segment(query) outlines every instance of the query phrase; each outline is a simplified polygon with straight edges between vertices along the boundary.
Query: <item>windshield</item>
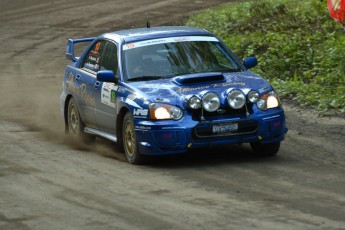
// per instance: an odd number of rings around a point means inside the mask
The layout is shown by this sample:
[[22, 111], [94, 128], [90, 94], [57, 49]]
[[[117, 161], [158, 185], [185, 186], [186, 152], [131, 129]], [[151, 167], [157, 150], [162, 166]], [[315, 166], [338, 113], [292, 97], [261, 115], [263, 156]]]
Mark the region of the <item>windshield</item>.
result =
[[127, 81], [137, 81], [150, 80], [164, 78], [170, 78], [179, 75], [210, 72], [236, 72], [242, 69], [222, 46], [220, 42], [215, 37], [196, 37], [183, 37], [148, 40], [124, 45], [124, 68]]

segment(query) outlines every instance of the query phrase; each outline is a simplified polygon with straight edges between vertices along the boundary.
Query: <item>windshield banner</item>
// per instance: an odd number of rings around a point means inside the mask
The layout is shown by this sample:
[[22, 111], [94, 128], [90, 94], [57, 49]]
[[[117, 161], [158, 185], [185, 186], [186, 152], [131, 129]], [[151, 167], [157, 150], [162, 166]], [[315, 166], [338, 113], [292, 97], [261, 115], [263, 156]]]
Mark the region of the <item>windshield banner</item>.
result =
[[123, 50], [133, 49], [136, 48], [153, 45], [159, 44], [170, 43], [182, 42], [197, 41], [204, 41], [219, 42], [217, 38], [208, 36], [185, 36], [181, 37], [176, 37], [164, 38], [148, 40], [138, 42], [127, 44], [126, 43], [123, 47]]

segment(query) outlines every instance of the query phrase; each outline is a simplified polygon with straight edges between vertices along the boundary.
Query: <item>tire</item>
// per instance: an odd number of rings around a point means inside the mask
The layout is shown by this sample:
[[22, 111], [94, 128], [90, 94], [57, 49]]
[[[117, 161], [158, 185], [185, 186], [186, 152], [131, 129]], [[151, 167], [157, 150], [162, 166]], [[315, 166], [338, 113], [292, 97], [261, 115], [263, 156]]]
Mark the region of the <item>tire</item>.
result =
[[262, 156], [275, 156], [278, 152], [280, 148], [280, 142], [276, 142], [267, 144], [263, 144], [259, 142], [252, 142], [254, 143], [250, 143], [253, 153]]
[[68, 126], [67, 124], [68, 134], [71, 136], [79, 139], [86, 143], [93, 143], [95, 140], [95, 136], [84, 133], [84, 125], [81, 119], [79, 111], [77, 104], [73, 98], [71, 98], [69, 102], [68, 109]]
[[127, 112], [125, 116], [124, 117], [122, 127], [122, 136], [124, 151], [127, 159], [129, 163], [134, 164], [140, 164], [144, 163], [144, 156], [140, 155], [138, 148], [138, 144], [134, 128], [134, 124], [132, 116], [130, 112]]

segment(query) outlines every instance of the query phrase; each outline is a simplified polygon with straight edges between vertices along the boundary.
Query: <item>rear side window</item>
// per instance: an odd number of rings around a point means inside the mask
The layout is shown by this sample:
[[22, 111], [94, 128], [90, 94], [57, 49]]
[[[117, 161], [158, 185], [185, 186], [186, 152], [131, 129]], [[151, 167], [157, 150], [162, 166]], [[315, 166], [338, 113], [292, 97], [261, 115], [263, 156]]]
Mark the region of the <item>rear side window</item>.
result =
[[98, 41], [98, 42], [94, 44], [94, 45], [89, 52], [86, 57], [84, 63], [82, 67], [83, 67], [92, 71], [96, 72], [100, 70], [100, 68], [101, 58], [106, 46], [107, 41]]

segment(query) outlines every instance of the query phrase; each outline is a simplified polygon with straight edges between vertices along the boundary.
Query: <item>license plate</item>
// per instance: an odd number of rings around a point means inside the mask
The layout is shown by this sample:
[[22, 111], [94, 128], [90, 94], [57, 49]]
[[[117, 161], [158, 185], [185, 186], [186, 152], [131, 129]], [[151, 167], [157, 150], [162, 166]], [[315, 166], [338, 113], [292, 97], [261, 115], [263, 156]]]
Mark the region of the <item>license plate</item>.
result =
[[230, 123], [230, 124], [214, 125], [213, 128], [213, 133], [225, 133], [236, 132], [238, 129], [238, 123]]

